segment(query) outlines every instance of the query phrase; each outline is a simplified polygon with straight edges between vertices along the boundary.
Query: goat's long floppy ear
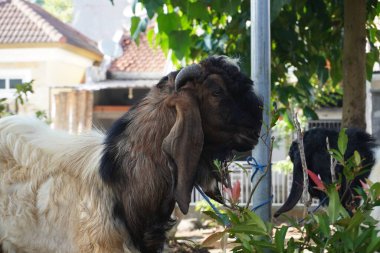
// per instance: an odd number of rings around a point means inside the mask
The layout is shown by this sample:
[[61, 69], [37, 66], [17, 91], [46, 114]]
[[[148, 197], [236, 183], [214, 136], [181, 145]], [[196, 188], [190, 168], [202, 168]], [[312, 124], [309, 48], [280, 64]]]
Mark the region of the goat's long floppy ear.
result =
[[174, 177], [177, 178], [174, 190], [174, 197], [179, 206], [181, 211], [185, 214], [188, 212], [191, 196], [191, 192], [195, 182], [197, 165], [199, 161], [203, 146], [203, 133], [200, 113], [198, 104], [195, 98], [186, 90], [182, 90], [174, 95], [168, 105], [176, 108], [176, 120], [170, 132], [164, 140], [162, 146], [163, 150], [169, 158], [174, 171]]

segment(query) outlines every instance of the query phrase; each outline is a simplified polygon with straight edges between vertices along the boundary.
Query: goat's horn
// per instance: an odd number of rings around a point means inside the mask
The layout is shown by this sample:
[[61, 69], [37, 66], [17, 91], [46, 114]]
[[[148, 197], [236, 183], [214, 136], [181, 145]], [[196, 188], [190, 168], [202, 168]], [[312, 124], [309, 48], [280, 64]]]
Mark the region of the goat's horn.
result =
[[189, 78], [193, 78], [200, 75], [201, 71], [201, 68], [199, 64], [193, 64], [191, 65], [186, 67], [181, 70], [180, 71], [177, 75], [175, 79], [175, 90], [177, 91]]

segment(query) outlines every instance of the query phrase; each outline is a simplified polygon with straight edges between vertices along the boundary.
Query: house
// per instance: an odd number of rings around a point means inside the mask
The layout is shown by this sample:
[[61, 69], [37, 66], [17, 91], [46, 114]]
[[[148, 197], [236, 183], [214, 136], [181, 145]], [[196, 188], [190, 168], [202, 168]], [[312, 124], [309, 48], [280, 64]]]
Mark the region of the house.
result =
[[85, 78], [86, 69], [91, 66], [98, 64], [102, 61], [103, 55], [97, 48], [96, 43], [71, 27], [54, 17], [37, 5], [25, 0], [0, 0], [0, 97], [12, 97], [14, 92], [15, 85], [19, 83], [34, 80], [33, 88], [35, 92], [29, 98], [28, 106], [23, 108], [24, 112], [31, 113], [38, 110], [43, 110], [50, 113], [50, 93], [51, 87], [60, 86], [76, 86], [84, 82]]
[[[72, 24], [75, 29], [98, 43], [100, 49], [104, 55], [101, 65], [89, 68], [86, 74], [86, 85], [69, 86], [65, 85], [56, 86], [51, 89], [52, 127], [68, 130], [70, 132], [81, 132], [93, 126], [106, 130], [110, 125], [148, 92], [150, 88], [154, 85], [166, 74], [171, 70], [171, 63], [161, 50], [151, 48], [145, 34], [141, 34], [139, 46], [131, 39], [127, 32], [130, 25], [130, 19], [132, 15], [132, 3], [128, 1], [115, 1], [113, 6], [110, 1], [73, 0], [73, 17]], [[143, 17], [146, 13], [137, 9], [137, 14]], [[113, 54], [115, 48], [121, 54]]]
[[[54, 113], [56, 119], [74, 119], [70, 121], [58, 122], [56, 128], [66, 129], [72, 132], [81, 132], [83, 127], [77, 125], [80, 120], [78, 115], [83, 115], [84, 112], [78, 112], [78, 110], [84, 111], [92, 110], [90, 118], [91, 118], [94, 126], [101, 129], [108, 129], [114, 121], [128, 111], [130, 107], [146, 95], [150, 88], [157, 84], [162, 77], [172, 70], [172, 64], [160, 49], [151, 47], [145, 34], [141, 34], [138, 46], [129, 35], [125, 34], [120, 41], [122, 49], [122, 55], [111, 62], [107, 68], [107, 78], [104, 80], [99, 80], [95, 82], [90, 82], [80, 86], [72, 87], [71, 90], [67, 90], [68, 87], [57, 87], [52, 90], [54, 95], [53, 102]], [[80, 105], [82, 100], [79, 93], [84, 91], [91, 92], [91, 97], [86, 100], [87, 105]], [[56, 92], [56, 90], [63, 90], [62, 92]], [[94, 80], [97, 78], [90, 78], [89, 79]], [[87, 125], [87, 123], [82, 123], [82, 125]], [[67, 103], [68, 99], [72, 101]]]

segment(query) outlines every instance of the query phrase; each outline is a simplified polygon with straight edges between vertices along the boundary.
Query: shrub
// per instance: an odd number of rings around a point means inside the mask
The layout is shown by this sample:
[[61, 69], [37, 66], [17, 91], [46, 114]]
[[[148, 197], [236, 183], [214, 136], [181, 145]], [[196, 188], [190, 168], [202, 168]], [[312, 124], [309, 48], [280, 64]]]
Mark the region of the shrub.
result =
[[[310, 252], [364, 252], [368, 253], [380, 251], [380, 239], [377, 226], [378, 221], [371, 217], [371, 212], [374, 207], [380, 205], [380, 183], [367, 182], [367, 186], [356, 189], [355, 199], [361, 199], [360, 205], [352, 208], [349, 213], [343, 206], [337, 190], [342, 184], [341, 178], [329, 185], [324, 185], [317, 176], [310, 177], [321, 190], [325, 191], [329, 198], [327, 207], [315, 213], [308, 213], [300, 222], [293, 218], [287, 217], [289, 225], [277, 226], [270, 222], [265, 222], [253, 212], [247, 208], [243, 208], [232, 204], [229, 209], [225, 210], [223, 219], [208, 210], [207, 214], [225, 227], [223, 231], [213, 234], [204, 241], [203, 245], [208, 246], [227, 236], [233, 240], [233, 252], [242, 252], [246, 253], [259, 252], [302, 252], [306, 250]], [[330, 150], [331, 156], [344, 166], [343, 174], [347, 179], [346, 184], [350, 184], [357, 174], [362, 173], [361, 156], [356, 152], [351, 158], [344, 160], [344, 155], [347, 145], [347, 136], [343, 129], [339, 135], [338, 150]], [[299, 237], [295, 238], [286, 236], [290, 228], [298, 232]], [[225, 219], [229, 221], [227, 226]]]

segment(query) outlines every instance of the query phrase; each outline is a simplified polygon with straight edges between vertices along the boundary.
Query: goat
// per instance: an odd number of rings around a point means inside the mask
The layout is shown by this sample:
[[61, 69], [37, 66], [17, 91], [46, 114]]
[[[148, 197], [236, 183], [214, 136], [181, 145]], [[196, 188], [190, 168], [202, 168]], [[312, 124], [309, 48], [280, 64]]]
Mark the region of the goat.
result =
[[[339, 133], [338, 131], [321, 128], [315, 128], [305, 132], [303, 139], [307, 168], [319, 176], [324, 183], [331, 183], [330, 156], [327, 150], [326, 138], [329, 139], [330, 148], [337, 149], [337, 144]], [[348, 159], [353, 155], [355, 150], [358, 151], [362, 159], [363, 173], [359, 175], [355, 178], [346, 193], [345, 181], [345, 177], [342, 175], [342, 185], [339, 192], [344, 207], [349, 211], [352, 204], [356, 205], [360, 202], [352, 202], [353, 189], [361, 186], [360, 180], [364, 180], [370, 175], [370, 170], [374, 164], [375, 160], [373, 150], [377, 146], [374, 139], [367, 133], [357, 129], [352, 128], [348, 128], [346, 132], [348, 139], [347, 149], [343, 158]], [[297, 140], [293, 142], [289, 150], [289, 155], [293, 164], [293, 180], [289, 196], [285, 202], [273, 216], [278, 217], [279, 215], [292, 209], [297, 203], [302, 196], [303, 188], [303, 172]], [[326, 193], [314, 188], [316, 186], [310, 179], [308, 191], [312, 198], [317, 198], [322, 202], [326, 197]], [[343, 170], [342, 165], [338, 164], [335, 168], [336, 175], [342, 174]]]
[[200, 62], [171, 73], [161, 79], [140, 102], [114, 123], [110, 130], [105, 134], [94, 132], [76, 136], [52, 130], [41, 122], [17, 116], [0, 119], [0, 236], [4, 252], [84, 253], [161, 252], [165, 241], [165, 233], [174, 223], [170, 217], [176, 202], [184, 215], [188, 212], [192, 188], [196, 183], [211, 197], [220, 201], [219, 183], [221, 179], [213, 166], [214, 159], [226, 160], [234, 151], [248, 151], [257, 144], [262, 123], [262, 100], [254, 93], [252, 80], [243, 74], [236, 63], [226, 56], [212, 56]]

